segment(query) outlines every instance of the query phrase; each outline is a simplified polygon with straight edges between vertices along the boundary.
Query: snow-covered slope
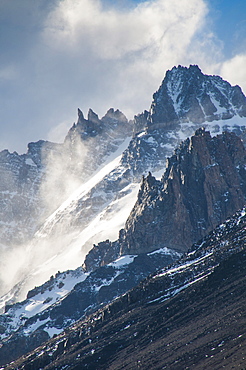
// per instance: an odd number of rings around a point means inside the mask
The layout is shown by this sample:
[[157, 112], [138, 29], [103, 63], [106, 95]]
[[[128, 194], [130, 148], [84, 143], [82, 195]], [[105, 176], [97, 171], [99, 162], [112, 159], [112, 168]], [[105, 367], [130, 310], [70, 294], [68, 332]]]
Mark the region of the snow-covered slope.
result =
[[[6, 306], [6, 314], [2, 316], [0, 320], [2, 327], [6, 325], [6, 331], [1, 335], [1, 339], [6, 338], [14, 332], [30, 318], [44, 311], [53, 304], [68, 294], [78, 282], [80, 282], [86, 279], [87, 274], [83, 273], [82, 268], [77, 268], [76, 270], [68, 271], [61, 273], [59, 271], [56, 275], [51, 277], [44, 285], [34, 289], [33, 291], [29, 292], [28, 297], [24, 302], [18, 303], [12, 307], [10, 306]], [[28, 335], [35, 331], [39, 326], [44, 324], [44, 322], [40, 323], [40, 325], [38, 320], [35, 325], [31, 324], [29, 328], [24, 331], [25, 335]]]
[[88, 180], [107, 160], [132, 133], [132, 123], [119, 111], [111, 108], [101, 120], [93, 111], [89, 109], [88, 119], [84, 119], [82, 111], [78, 110], [78, 120], [69, 131], [63, 143], [59, 144], [41, 140], [29, 143], [27, 153], [20, 155], [16, 152], [10, 153], [7, 149], [0, 152], [0, 243], [9, 247], [17, 246], [28, 241], [33, 235], [42, 222], [58, 207], [66, 200], [77, 187]]
[[[126, 219], [135, 201], [138, 190], [138, 184], [127, 181], [117, 182], [125, 169], [120, 165], [120, 160], [121, 156], [116, 156], [128, 145], [129, 139], [127, 138], [117, 151], [108, 158], [108, 163], [84, 184], [83, 184], [49, 217], [41, 228], [36, 233], [31, 243], [25, 247], [25, 264], [21, 263], [19, 273], [19, 279], [16, 286], [5, 296], [8, 301], [19, 299], [24, 299], [29, 289], [41, 284], [58, 271], [63, 271], [76, 268], [82, 264], [85, 256], [93, 244], [105, 239], [117, 239], [119, 230], [123, 227]], [[109, 187], [115, 186], [105, 191], [105, 185]]]
[[[9, 359], [34, 348], [29, 339], [36, 337], [35, 342], [36, 345], [40, 344], [46, 339], [60, 333], [66, 328], [82, 317], [89, 314], [132, 288], [150, 274], [152, 274], [165, 265], [169, 264], [181, 256], [174, 251], [164, 248], [153, 253], [140, 256], [130, 255], [121, 257], [110, 264], [90, 273], [84, 273], [81, 268], [71, 271], [67, 271], [63, 273], [58, 273], [43, 285], [34, 289], [28, 293], [27, 299], [22, 302], [6, 307], [6, 312], [0, 316], [0, 325], [1, 331], [0, 335], [2, 346], [0, 349], [0, 364], [2, 364], [4, 355], [8, 349], [14, 346], [18, 348], [18, 352], [12, 355], [10, 351]], [[25, 342], [25, 350], [21, 349]]]

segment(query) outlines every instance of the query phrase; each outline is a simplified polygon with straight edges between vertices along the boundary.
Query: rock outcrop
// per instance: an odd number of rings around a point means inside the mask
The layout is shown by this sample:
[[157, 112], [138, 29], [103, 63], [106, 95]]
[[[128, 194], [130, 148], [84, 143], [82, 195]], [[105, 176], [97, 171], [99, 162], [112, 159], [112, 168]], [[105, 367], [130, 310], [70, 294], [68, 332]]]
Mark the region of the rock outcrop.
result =
[[223, 221], [245, 205], [246, 199], [246, 152], [241, 139], [234, 134], [226, 132], [213, 138], [204, 129], [199, 129], [191, 138], [183, 142], [172, 157], [167, 160], [167, 168], [160, 182], [150, 174], [143, 180], [137, 201], [125, 225], [125, 233], [121, 254], [138, 253], [154, 250], [163, 246], [185, 252], [195, 242], [203, 237]]
[[[0, 353], [0, 366], [13, 360], [40, 345], [54, 335], [60, 333], [77, 320], [87, 316], [109, 302], [124, 294], [135, 286], [148, 276], [177, 260], [181, 256], [176, 252], [168, 249], [164, 249], [148, 254], [142, 254], [138, 256], [125, 256], [108, 265], [98, 268], [89, 274], [83, 276], [83, 272], [79, 269], [62, 273], [58, 273], [50, 278], [46, 283], [29, 291], [27, 299], [21, 302], [5, 307], [5, 313], [0, 316], [0, 336], [1, 340]], [[35, 307], [37, 312], [28, 317], [28, 311], [31, 307]], [[72, 290], [72, 278], [75, 284]], [[69, 286], [71, 291], [66, 291]], [[56, 299], [58, 295], [63, 297]]]

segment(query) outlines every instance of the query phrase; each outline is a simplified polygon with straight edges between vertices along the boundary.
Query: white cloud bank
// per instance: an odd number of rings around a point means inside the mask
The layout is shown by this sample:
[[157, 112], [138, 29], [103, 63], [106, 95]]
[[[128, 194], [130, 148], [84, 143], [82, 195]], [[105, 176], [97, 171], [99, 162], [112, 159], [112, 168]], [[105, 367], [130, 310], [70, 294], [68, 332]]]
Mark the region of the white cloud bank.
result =
[[200, 0], [183, 0], [180, 7], [180, 0], [161, 0], [141, 3], [136, 7], [124, 11], [114, 8], [103, 8], [102, 1], [94, 0], [64, 0], [50, 16], [47, 22], [47, 27], [43, 35], [43, 39], [47, 46], [52, 52], [52, 64], [59, 54], [74, 69], [69, 71], [73, 80], [75, 71], [82, 90], [82, 108], [87, 110], [90, 105], [102, 115], [111, 106], [118, 107], [130, 116], [149, 106], [151, 99], [151, 95], [159, 85], [167, 68], [187, 59], [188, 49], [195, 35], [203, 26], [207, 10], [204, 2]]
[[246, 54], [240, 54], [222, 63], [222, 64], [220, 68], [220, 73], [223, 78], [227, 80], [232, 84], [239, 84], [245, 95], [246, 93]]
[[[209, 11], [205, 0], [157, 0], [142, 2], [135, 6], [121, 8], [107, 4], [102, 0], [85, 0], [39, 1], [25, 0], [22, 4], [22, 18], [14, 8], [18, 1], [4, 2], [12, 21], [6, 27], [10, 41], [14, 39], [13, 34], [17, 36], [18, 46], [15, 50], [13, 43], [3, 45], [7, 51], [8, 60], [0, 61], [0, 97], [2, 101], [0, 115], [1, 131], [0, 150], [4, 145], [12, 149], [25, 151], [26, 142], [48, 138], [55, 141], [62, 140], [67, 130], [76, 118], [76, 113], [78, 106], [86, 113], [90, 107], [101, 116], [111, 107], [120, 108], [130, 119], [135, 114], [149, 108], [153, 94], [160, 84], [166, 71], [176, 65], [199, 64], [205, 73], [223, 73], [229, 81], [240, 84], [245, 73], [238, 70], [231, 71], [232, 65], [240, 65], [243, 55], [224, 63], [221, 43], [210, 30]], [[29, 13], [23, 12], [29, 8]]]

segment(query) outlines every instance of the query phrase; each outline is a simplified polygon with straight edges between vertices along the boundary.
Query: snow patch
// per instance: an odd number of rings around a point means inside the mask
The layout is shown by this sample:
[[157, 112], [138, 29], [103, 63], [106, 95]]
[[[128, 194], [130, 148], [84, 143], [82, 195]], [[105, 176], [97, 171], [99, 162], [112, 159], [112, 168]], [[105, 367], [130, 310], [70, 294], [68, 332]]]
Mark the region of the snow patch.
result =
[[25, 161], [26, 164], [31, 166], [35, 166], [36, 168], [36, 165], [32, 159], [30, 158], [26, 158]]
[[119, 258], [113, 262], [108, 265], [111, 266], [115, 268], [120, 268], [125, 266], [133, 262], [136, 256], [137, 255], [127, 255], [123, 256]]
[[166, 247], [162, 248], [156, 250], [152, 252], [147, 254], [148, 256], [156, 254], [173, 255], [172, 256], [174, 255], [178, 257], [182, 257], [180, 256], [183, 255], [173, 250]]
[[64, 329], [60, 329], [53, 327], [46, 327], [45, 326], [44, 331], [48, 333], [49, 337], [51, 338], [55, 335], [59, 335], [63, 330]]

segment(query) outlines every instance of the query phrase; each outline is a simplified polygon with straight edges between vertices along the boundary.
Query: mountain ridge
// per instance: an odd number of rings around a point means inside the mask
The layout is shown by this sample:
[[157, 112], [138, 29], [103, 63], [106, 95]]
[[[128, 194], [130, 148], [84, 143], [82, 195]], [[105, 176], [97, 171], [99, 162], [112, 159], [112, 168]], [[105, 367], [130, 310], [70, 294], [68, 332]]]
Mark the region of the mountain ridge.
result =
[[[175, 213], [175, 202], [181, 198], [176, 190], [173, 194], [172, 189], [177, 187], [172, 184], [175, 179], [173, 165], [181, 177], [176, 176], [179, 186], [185, 185], [185, 191], [182, 198], [187, 199], [187, 206], [190, 195], [185, 193], [192, 188], [193, 196], [189, 206], [196, 210], [198, 205], [203, 204], [201, 200], [206, 194], [207, 185], [197, 192], [194, 184], [201, 178], [206, 185], [205, 176], [201, 175], [205, 171], [213, 169], [212, 178], [220, 197], [227, 189], [228, 207], [221, 214], [218, 220], [224, 221], [241, 204], [245, 204], [245, 186], [244, 182], [246, 162], [246, 152], [241, 140], [234, 133], [226, 133], [212, 138], [209, 133], [203, 129], [199, 129], [192, 138], [182, 143], [173, 156], [168, 161], [168, 166], [161, 180], [156, 180], [150, 173], [143, 181], [138, 195], [138, 199], [125, 225], [125, 230], [121, 230], [119, 240], [114, 242], [107, 240], [92, 248], [86, 258], [84, 264], [84, 270], [87, 275], [83, 275], [82, 271], [78, 272], [79, 278], [66, 294], [62, 293], [62, 289], [67, 280], [66, 274], [57, 276], [39, 288], [34, 289], [28, 293], [26, 301], [6, 307], [4, 315], [0, 316], [0, 320], [2, 327], [2, 346], [0, 353], [8, 353], [8, 348], [23, 346], [23, 342], [30, 349], [27, 344], [29, 338], [39, 333], [39, 338], [44, 338], [46, 333], [58, 333], [76, 320], [123, 294], [149, 275], [154, 273], [165, 265], [169, 264], [180, 256], [176, 253], [172, 239], [172, 230], [168, 232], [165, 228], [166, 220], [171, 218], [171, 224], [176, 231], [175, 237], [177, 237], [179, 229], [172, 219], [168, 212]], [[208, 274], [212, 269], [217, 258], [215, 254], [211, 265], [209, 253], [195, 259], [196, 273], [192, 270], [193, 262], [187, 264], [184, 268], [174, 267], [187, 276], [189, 285], [189, 280], [198, 274], [199, 279]], [[218, 210], [218, 201], [212, 186], [213, 182], [208, 182], [210, 189], [209, 195], [214, 194], [211, 205], [210, 219], [213, 216], [213, 209]], [[56, 285], [56, 294], [61, 295], [61, 299], [56, 302], [52, 290]], [[31, 307], [38, 308], [37, 314], [33, 313], [30, 317], [24, 312], [31, 311]], [[118, 268], [114, 267], [114, 263], [118, 264], [117, 258], [125, 258], [125, 264], [121, 262]], [[245, 217], [245, 211], [239, 215], [237, 221], [239, 225]], [[135, 249], [134, 238], [141, 242], [141, 249]], [[227, 243], [224, 249], [221, 245], [219, 255], [225, 254], [228, 249]], [[168, 249], [163, 235], [167, 235], [171, 242]], [[228, 157], [221, 158], [221, 144]], [[178, 217], [178, 222], [187, 222], [188, 215], [183, 218]], [[186, 251], [192, 244], [190, 239], [190, 245], [184, 246], [182, 252]], [[179, 289], [179, 277], [173, 284]], [[201, 234], [196, 234], [195, 242], [199, 240]], [[193, 222], [200, 220], [199, 216], [195, 216]], [[204, 233], [208, 235], [210, 223]], [[144, 225], [142, 230], [141, 221], [144, 217]], [[191, 253], [192, 258], [200, 252]], [[195, 161], [195, 168], [189, 165]], [[170, 173], [173, 173], [170, 187]], [[186, 241], [182, 233], [183, 244]], [[165, 203], [160, 208], [160, 201]], [[226, 170], [222, 167], [226, 162]], [[172, 201], [170, 207], [169, 195]], [[188, 167], [188, 174], [184, 171]], [[35, 337], [35, 344], [39, 340]], [[141, 284], [139, 294], [141, 296]], [[188, 213], [192, 214], [192, 209]]]
[[[26, 267], [32, 266], [32, 270], [16, 271], [24, 276], [18, 279], [18, 284], [1, 300], [7, 304], [5, 316], [1, 318], [1, 335], [16, 336], [10, 327], [17, 328], [18, 345], [26, 351], [28, 346], [35, 346], [60, 330], [71, 321], [68, 297], [72, 291], [76, 293], [71, 300], [80, 306], [82, 316], [86, 294], [91, 299], [92, 309], [97, 309], [94, 300], [103, 305], [133, 287], [123, 282], [138, 284], [149, 273], [155, 273], [162, 263], [167, 264], [171, 248], [174, 259], [178, 258], [173, 249], [184, 252], [195, 242], [206, 234], [245, 204], [246, 179], [245, 172], [245, 150], [241, 141], [246, 139], [245, 98], [240, 89], [231, 85], [217, 76], [205, 76], [197, 66], [183, 67], [179, 66], [168, 71], [159, 89], [154, 95], [150, 108], [130, 121], [119, 111], [111, 108], [102, 119], [90, 109], [86, 120], [82, 112], [78, 110], [78, 120], [69, 131], [62, 145], [42, 141], [28, 144], [28, 155], [19, 156], [17, 153], [9, 156], [8, 151], [0, 153], [4, 159], [0, 170], [4, 178], [5, 166], [13, 180], [13, 191], [19, 198], [20, 188], [27, 207], [34, 205], [37, 218], [33, 217], [31, 233], [35, 230], [36, 234], [25, 250], [28, 254], [35, 253], [33, 259], [27, 260]], [[57, 326], [49, 326], [49, 309], [57, 296], [61, 296], [60, 307], [51, 314]], [[23, 305], [11, 305], [26, 293], [29, 285], [28, 301]], [[80, 281], [72, 277], [75, 272], [69, 270], [72, 264], [84, 264], [77, 270]], [[6, 202], [12, 198], [11, 192], [6, 196], [5, 189], [8, 184], [2, 184], [1, 198]], [[24, 235], [26, 227], [21, 227], [26, 218], [22, 216], [21, 223], [12, 224], [13, 230], [19, 226]], [[21, 331], [14, 325], [19, 321], [27, 337], [21, 337]], [[11, 347], [5, 336], [2, 352]], [[40, 205], [39, 190], [45, 197], [45, 202]], [[9, 202], [9, 206], [17, 207], [19, 203], [14, 198], [13, 203]], [[111, 241], [111, 235], [117, 235], [119, 229], [119, 239]], [[35, 187], [30, 200], [30, 185]], [[38, 316], [31, 315], [40, 309], [42, 313]], [[45, 283], [44, 277], [48, 278], [52, 274], [51, 279]], [[118, 149], [123, 154], [116, 158]], [[182, 140], [183, 144], [172, 154]], [[75, 188], [74, 196], [67, 198]], [[65, 273], [57, 273], [62, 267]], [[140, 191], [137, 197], [137, 189], [140, 184]], [[54, 289], [53, 296], [48, 289]], [[39, 289], [33, 286], [42, 284]], [[163, 175], [168, 156], [166, 171]], [[20, 316], [14, 314], [16, 309]], [[132, 209], [131, 215], [126, 214]], [[3, 236], [5, 231], [3, 222]]]

